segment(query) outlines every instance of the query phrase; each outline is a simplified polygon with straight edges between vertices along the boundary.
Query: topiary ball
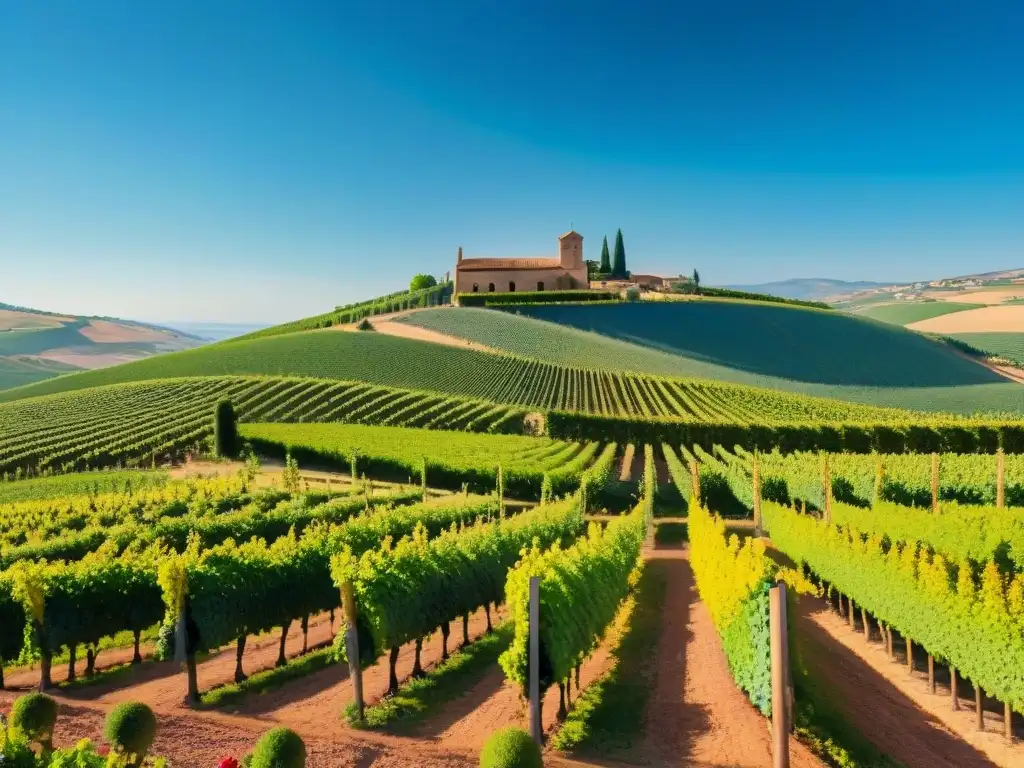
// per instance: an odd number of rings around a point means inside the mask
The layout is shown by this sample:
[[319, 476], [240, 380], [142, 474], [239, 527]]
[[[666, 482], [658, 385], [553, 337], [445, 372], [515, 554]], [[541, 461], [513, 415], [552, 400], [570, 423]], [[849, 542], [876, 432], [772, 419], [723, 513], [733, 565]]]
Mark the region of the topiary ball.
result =
[[106, 721], [104, 735], [113, 749], [128, 755], [135, 755], [137, 764], [146, 755], [156, 736], [157, 722], [152, 710], [145, 704], [138, 702], [127, 702], [119, 705], [110, 713]]
[[49, 696], [41, 693], [31, 693], [20, 697], [13, 704], [10, 719], [11, 726], [31, 741], [39, 741], [48, 740], [52, 734], [57, 718], [57, 702]]
[[512, 726], [495, 732], [487, 742], [480, 756], [480, 768], [542, 768], [543, 762], [540, 748], [524, 730]]
[[261, 737], [253, 750], [249, 764], [250, 768], [304, 768], [306, 760], [306, 749], [303, 741], [294, 731], [283, 727], [278, 727], [270, 730]]

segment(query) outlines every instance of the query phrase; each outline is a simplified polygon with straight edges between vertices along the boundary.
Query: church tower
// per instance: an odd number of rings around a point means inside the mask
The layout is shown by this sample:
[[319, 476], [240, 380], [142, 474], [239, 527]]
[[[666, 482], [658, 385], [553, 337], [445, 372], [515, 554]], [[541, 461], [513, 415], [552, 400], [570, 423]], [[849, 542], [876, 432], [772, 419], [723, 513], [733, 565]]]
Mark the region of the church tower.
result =
[[568, 270], [577, 269], [583, 266], [583, 247], [582, 245], [583, 237], [578, 233], [572, 230], [559, 237], [559, 259], [561, 267]]

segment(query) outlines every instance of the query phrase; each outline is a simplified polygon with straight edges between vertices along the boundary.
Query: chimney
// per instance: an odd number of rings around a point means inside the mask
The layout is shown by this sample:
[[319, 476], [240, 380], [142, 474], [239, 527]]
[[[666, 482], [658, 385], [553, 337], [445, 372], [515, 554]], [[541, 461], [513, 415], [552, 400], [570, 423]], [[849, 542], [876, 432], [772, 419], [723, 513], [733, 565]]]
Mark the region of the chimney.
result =
[[461, 264], [463, 257], [462, 247], [461, 246], [458, 248], [457, 263]]

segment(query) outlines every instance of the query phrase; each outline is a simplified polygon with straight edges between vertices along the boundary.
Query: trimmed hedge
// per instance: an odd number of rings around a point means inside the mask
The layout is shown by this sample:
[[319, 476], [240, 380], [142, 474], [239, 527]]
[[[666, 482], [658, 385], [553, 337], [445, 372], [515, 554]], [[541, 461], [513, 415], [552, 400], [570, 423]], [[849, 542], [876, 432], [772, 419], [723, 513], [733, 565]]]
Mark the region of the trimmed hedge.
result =
[[1024, 423], [1008, 423], [973, 421], [894, 424], [808, 424], [771, 425], [683, 422], [665, 419], [630, 419], [554, 411], [547, 413], [546, 422], [549, 436], [568, 441], [598, 440], [621, 443], [668, 443], [672, 445], [698, 445], [709, 451], [716, 445], [740, 446], [748, 450], [768, 451], [777, 449], [784, 453], [799, 451], [818, 451], [857, 453], [995, 453], [1001, 447], [1008, 453], [1024, 453]]
[[834, 309], [828, 304], [823, 302], [794, 299], [766, 294], [734, 290], [730, 289], [700, 286], [699, 295], [714, 297], [744, 299], [766, 302], [785, 304], [827, 310]]
[[468, 307], [479, 307], [503, 305], [606, 301], [619, 301], [618, 293], [612, 291], [580, 290], [566, 290], [564, 291], [548, 291], [489, 293], [459, 293], [456, 297], [459, 306]]

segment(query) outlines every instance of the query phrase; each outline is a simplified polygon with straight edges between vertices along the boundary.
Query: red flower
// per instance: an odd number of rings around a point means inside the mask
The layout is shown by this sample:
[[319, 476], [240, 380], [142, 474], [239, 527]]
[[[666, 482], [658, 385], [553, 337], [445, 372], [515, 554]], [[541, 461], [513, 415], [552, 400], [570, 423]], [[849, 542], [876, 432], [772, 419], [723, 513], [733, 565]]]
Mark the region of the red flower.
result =
[[217, 768], [239, 768], [239, 763], [237, 759], [233, 757], [229, 756], [221, 759], [218, 764]]
[[99, 756], [107, 756], [110, 751], [110, 747], [107, 745], [101, 745], [97, 747], [96, 751]]

